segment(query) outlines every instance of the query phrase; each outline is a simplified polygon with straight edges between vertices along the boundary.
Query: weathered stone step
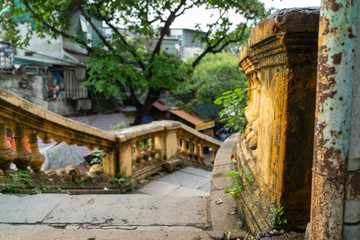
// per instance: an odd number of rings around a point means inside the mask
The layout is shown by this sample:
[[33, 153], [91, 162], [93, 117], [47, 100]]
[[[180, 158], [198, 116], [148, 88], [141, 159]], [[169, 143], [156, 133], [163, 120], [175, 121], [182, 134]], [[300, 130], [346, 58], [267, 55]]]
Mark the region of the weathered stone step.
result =
[[0, 194], [0, 223], [37, 224], [35, 223], [48, 224], [104, 224], [122, 226], [150, 226], [154, 225], [175, 226], [194, 226], [204, 228], [210, 227], [210, 217], [208, 213], [208, 197], [199, 196], [191, 197], [154, 196], [137, 194], [115, 195], [78, 195], [72, 196], [68, 195], [56, 194], [24, 195], [8, 195]]
[[223, 239], [224, 234], [222, 232], [204, 231], [169, 231], [149, 230], [151, 231], [143, 230], [94, 230], [80, 229], [76, 230], [52, 229], [32, 229], [29, 232], [29, 229], [0, 229], [0, 239], [14, 240], [17, 239], [38, 240], [61, 239], [65, 239], [69, 240], [73, 239], [92, 240], [116, 240], [120, 239], [137, 240], [147, 239], [148, 240], [172, 240], [170, 239], [179, 240], [196, 240], [200, 239], [205, 240]]

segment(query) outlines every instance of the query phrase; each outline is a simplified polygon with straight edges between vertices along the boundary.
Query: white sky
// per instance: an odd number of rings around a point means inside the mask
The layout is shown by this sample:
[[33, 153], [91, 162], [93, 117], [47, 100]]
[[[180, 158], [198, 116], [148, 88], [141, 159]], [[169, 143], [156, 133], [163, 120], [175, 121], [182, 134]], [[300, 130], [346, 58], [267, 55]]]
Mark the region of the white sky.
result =
[[[181, 16], [172, 24], [171, 28], [187, 28], [194, 29], [196, 23], [200, 23], [203, 28], [207, 25], [205, 24], [212, 21], [210, 16], [212, 12], [208, 11], [203, 8], [192, 9], [188, 10], [185, 14]], [[320, 6], [321, 0], [281, 0], [283, 1], [277, 0], [259, 0], [265, 3], [266, 8], [274, 7], [275, 8], [280, 9], [284, 8], [303, 7], [316, 6]], [[240, 21], [241, 17], [234, 14], [231, 18], [233, 23], [235, 24]], [[213, 17], [213, 22], [215, 19]]]

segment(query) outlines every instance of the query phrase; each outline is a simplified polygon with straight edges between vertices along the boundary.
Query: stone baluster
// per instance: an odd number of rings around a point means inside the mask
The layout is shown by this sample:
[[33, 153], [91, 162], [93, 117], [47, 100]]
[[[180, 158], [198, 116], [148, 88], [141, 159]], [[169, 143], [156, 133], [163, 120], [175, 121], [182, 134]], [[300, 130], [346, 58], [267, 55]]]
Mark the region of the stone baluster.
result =
[[[143, 167], [145, 163], [145, 153], [144, 148], [145, 146], [144, 141], [142, 138], [141, 140], [137, 140], [136, 142], [136, 146], [137, 150], [136, 150], [138, 154], [137, 153], [137, 158], [138, 168]], [[143, 143], [143, 150], [141, 150], [141, 143]]]
[[185, 157], [185, 156], [187, 152], [186, 145], [186, 141], [184, 137], [182, 137], [181, 140], [182, 140], [181, 143], [181, 152], [180, 150], [181, 155]]
[[135, 143], [136, 147], [135, 154], [136, 158], [135, 165], [136, 169], [139, 169], [144, 162], [144, 156], [141, 150], [141, 140], [137, 139]]
[[137, 146], [136, 142], [132, 143], [131, 144], [131, 153], [132, 167], [132, 171], [138, 170], [137, 169], [137, 149], [136, 144]]
[[17, 167], [17, 168], [22, 170], [26, 170], [29, 163], [32, 157], [31, 153], [27, 151], [25, 147], [24, 134], [24, 126], [20, 124], [16, 124], [14, 132], [15, 146], [15, 158], [14, 163]]
[[219, 148], [219, 147], [212, 146], [211, 148], [212, 150], [212, 158], [210, 160], [211, 163], [213, 164], [215, 160], [216, 154]]
[[205, 157], [204, 150], [204, 145], [202, 141], [199, 143], [199, 162], [203, 164], [204, 164]]
[[192, 159], [193, 161], [194, 146], [193, 142], [190, 138], [188, 142], [189, 146], [188, 145], [189, 149], [188, 147], [187, 158], [187, 160], [191, 161]]
[[143, 159], [147, 161], [149, 160], [150, 155], [148, 143], [148, 138], [146, 138], [141, 141], [143, 144], [143, 149], [141, 153], [143, 155]]
[[135, 145], [136, 145], [135, 152], [136, 160], [139, 162], [143, 157], [141, 153], [141, 146], [140, 141], [136, 140]]
[[160, 135], [158, 135], [154, 137], [155, 140], [154, 147], [156, 151], [155, 156], [156, 161], [162, 161], [165, 153], [165, 137], [163, 133]]
[[157, 152], [156, 148], [155, 147], [155, 136], [152, 136], [151, 138], [150, 153], [149, 161], [152, 162], [156, 162], [156, 160], [155, 156]]
[[193, 156], [196, 162], [197, 161], [199, 160], [199, 145], [195, 140], [193, 144], [194, 146], [194, 151]]
[[8, 144], [7, 138], [7, 134], [6, 123], [4, 120], [0, 119], [0, 169], [8, 169], [15, 158], [14, 152], [10, 147]]
[[38, 135], [42, 140], [42, 142], [47, 144], [51, 143], [51, 138], [48, 133], [44, 132], [39, 132]]
[[45, 161], [45, 157], [44, 156], [40, 154], [38, 146], [37, 135], [38, 132], [35, 130], [30, 130], [28, 136], [28, 141], [30, 149], [32, 156], [31, 161], [30, 159], [29, 165], [34, 172], [36, 172], [40, 171], [41, 166], [44, 162]]

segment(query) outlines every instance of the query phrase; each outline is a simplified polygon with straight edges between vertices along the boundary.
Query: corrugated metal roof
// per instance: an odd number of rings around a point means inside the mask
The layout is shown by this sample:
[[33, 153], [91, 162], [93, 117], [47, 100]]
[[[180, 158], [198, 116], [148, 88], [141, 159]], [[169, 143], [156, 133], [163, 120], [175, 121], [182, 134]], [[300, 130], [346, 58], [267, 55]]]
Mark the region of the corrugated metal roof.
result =
[[85, 64], [89, 61], [90, 57], [88, 56], [86, 56], [82, 54], [70, 53], [66, 51], [64, 51], [64, 57], [66, 60], [65, 56], [66, 57], [79, 64]]
[[107, 131], [112, 130], [110, 126], [115, 126], [118, 124], [125, 123], [124, 128], [129, 127], [129, 123], [128, 123], [124, 114], [122, 113], [114, 113], [112, 114], [91, 115], [87, 116], [77, 117], [70, 118], [72, 119], [91, 126]]
[[14, 63], [19, 65], [26, 64], [36, 65], [52, 67], [53, 65], [66, 66], [71, 66], [75, 67], [76, 66], [80, 66], [79, 64], [73, 63], [68, 62], [60, 60], [48, 58], [44, 58], [31, 56], [21, 56], [15, 55], [14, 58]]

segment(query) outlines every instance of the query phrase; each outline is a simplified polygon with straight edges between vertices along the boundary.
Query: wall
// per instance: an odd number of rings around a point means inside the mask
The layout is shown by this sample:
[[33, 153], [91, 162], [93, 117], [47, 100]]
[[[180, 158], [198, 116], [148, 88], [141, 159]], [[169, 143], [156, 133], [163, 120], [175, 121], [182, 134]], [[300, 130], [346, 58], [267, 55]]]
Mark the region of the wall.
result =
[[201, 36], [203, 36], [206, 34], [204, 33], [193, 30], [187, 29], [183, 29], [182, 44], [183, 47], [195, 47], [202, 48], [204, 47], [200, 40], [201, 39], [196, 38], [194, 41], [194, 36], [197, 34]]
[[[66, 39], [64, 39], [63, 42], [63, 47], [66, 51], [67, 50], [78, 53], [87, 55], [87, 50], [82, 47], [78, 44], [70, 41]], [[79, 17], [79, 13], [75, 14], [74, 14], [71, 21], [72, 22], [71, 25], [72, 27], [66, 32], [70, 35], [75, 36], [76, 34], [77, 29], [80, 27]], [[91, 37], [91, 29], [89, 29], [90, 33], [89, 33]]]
[[200, 55], [204, 50], [203, 48], [195, 47], [181, 47], [180, 51], [180, 55], [181, 59], [185, 61], [196, 56]]
[[37, 105], [45, 109], [56, 113], [62, 115], [67, 115], [76, 113], [75, 105], [72, 104], [66, 101], [45, 101], [43, 95], [43, 80], [42, 76], [38, 75], [28, 75], [20, 73], [16, 74], [2, 72], [0, 75], [0, 88], [1, 88], [13, 94]]
[[[24, 56], [26, 51], [33, 51], [46, 55], [61, 59], [63, 58], [63, 41], [61, 37], [59, 37], [55, 39], [51, 38], [49, 35], [45, 34], [45, 38], [43, 39], [40, 38], [35, 35], [33, 35], [29, 42], [29, 46], [25, 47], [25, 49], [17, 48], [16, 51], [16, 55]], [[25, 25], [20, 25], [19, 29], [20, 31], [19, 35], [20, 34], [21, 36], [25, 36], [27, 32], [27, 29]]]

